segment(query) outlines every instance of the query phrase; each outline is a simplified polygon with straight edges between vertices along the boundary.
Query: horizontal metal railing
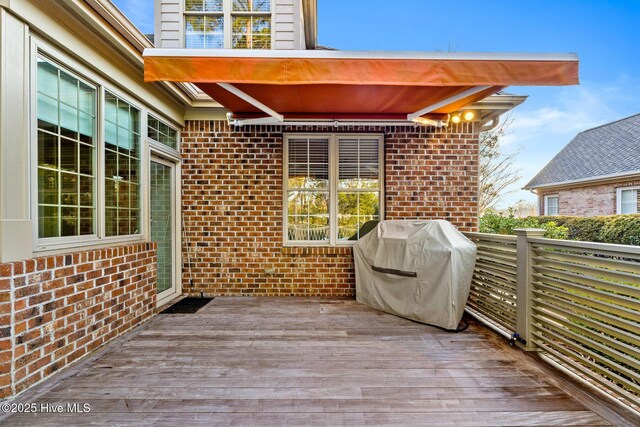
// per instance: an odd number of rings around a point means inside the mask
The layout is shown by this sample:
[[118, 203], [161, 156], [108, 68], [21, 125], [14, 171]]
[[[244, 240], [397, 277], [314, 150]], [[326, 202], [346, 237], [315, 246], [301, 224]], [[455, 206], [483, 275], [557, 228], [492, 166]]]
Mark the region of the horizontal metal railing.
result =
[[582, 377], [598, 384], [615, 396], [632, 404], [640, 399], [640, 247], [534, 238], [528, 240], [532, 256], [531, 289], [531, 332], [534, 344], [550, 357]]
[[467, 308], [474, 314], [478, 314], [491, 322], [492, 326], [509, 335], [513, 334], [516, 330], [516, 321], [517, 299], [516, 295], [517, 283], [517, 258], [516, 237], [476, 233], [465, 233], [477, 246], [477, 256]]

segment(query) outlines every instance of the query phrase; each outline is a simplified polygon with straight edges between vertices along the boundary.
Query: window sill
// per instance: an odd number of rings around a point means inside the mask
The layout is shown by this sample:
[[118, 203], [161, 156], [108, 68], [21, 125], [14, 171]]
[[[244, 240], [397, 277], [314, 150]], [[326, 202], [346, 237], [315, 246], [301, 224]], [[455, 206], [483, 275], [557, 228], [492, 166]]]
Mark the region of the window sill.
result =
[[35, 245], [33, 252], [33, 256], [42, 256], [66, 254], [66, 253], [102, 249], [123, 245], [146, 242], [144, 235], [134, 235], [132, 236], [123, 236], [111, 238], [79, 240], [72, 241], [47, 243], [40, 241]]

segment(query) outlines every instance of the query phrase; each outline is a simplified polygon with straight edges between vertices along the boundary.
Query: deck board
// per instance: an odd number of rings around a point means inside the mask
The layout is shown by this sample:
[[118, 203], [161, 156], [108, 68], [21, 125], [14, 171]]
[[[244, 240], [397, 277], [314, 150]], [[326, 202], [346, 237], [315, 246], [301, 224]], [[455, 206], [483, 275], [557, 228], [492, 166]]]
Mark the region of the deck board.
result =
[[350, 300], [283, 298], [217, 298], [196, 314], [164, 314], [88, 360], [20, 396], [15, 402], [34, 402], [51, 404], [90, 403], [92, 412], [81, 414], [16, 414], [0, 421], [2, 425], [207, 425], [423, 425], [450, 426], [543, 425], [609, 425], [621, 422], [570, 394], [560, 378], [550, 376], [548, 370], [472, 319], [468, 331], [454, 334], [375, 311]]

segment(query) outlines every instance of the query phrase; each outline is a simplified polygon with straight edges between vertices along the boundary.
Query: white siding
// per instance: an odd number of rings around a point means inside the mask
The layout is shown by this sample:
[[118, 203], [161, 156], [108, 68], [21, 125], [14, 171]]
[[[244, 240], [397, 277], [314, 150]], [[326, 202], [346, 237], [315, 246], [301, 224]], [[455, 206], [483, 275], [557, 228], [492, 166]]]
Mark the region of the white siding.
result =
[[183, 47], [182, 38], [183, 15], [182, 10], [182, 0], [155, 0], [155, 38], [154, 43], [156, 47], [169, 48], [176, 48]]
[[302, 44], [300, 38], [300, 33], [296, 27], [296, 23], [301, 15], [301, 0], [272, 0], [274, 13], [273, 18], [273, 42], [273, 49], [280, 50], [285, 50], [300, 49]]

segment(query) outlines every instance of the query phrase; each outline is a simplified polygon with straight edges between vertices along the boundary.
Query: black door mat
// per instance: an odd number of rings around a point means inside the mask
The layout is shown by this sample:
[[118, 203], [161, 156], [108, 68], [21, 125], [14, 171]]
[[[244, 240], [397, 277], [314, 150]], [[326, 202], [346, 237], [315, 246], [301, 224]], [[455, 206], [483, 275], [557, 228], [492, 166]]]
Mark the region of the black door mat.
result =
[[186, 297], [161, 312], [160, 314], [190, 314], [195, 313], [215, 298]]

